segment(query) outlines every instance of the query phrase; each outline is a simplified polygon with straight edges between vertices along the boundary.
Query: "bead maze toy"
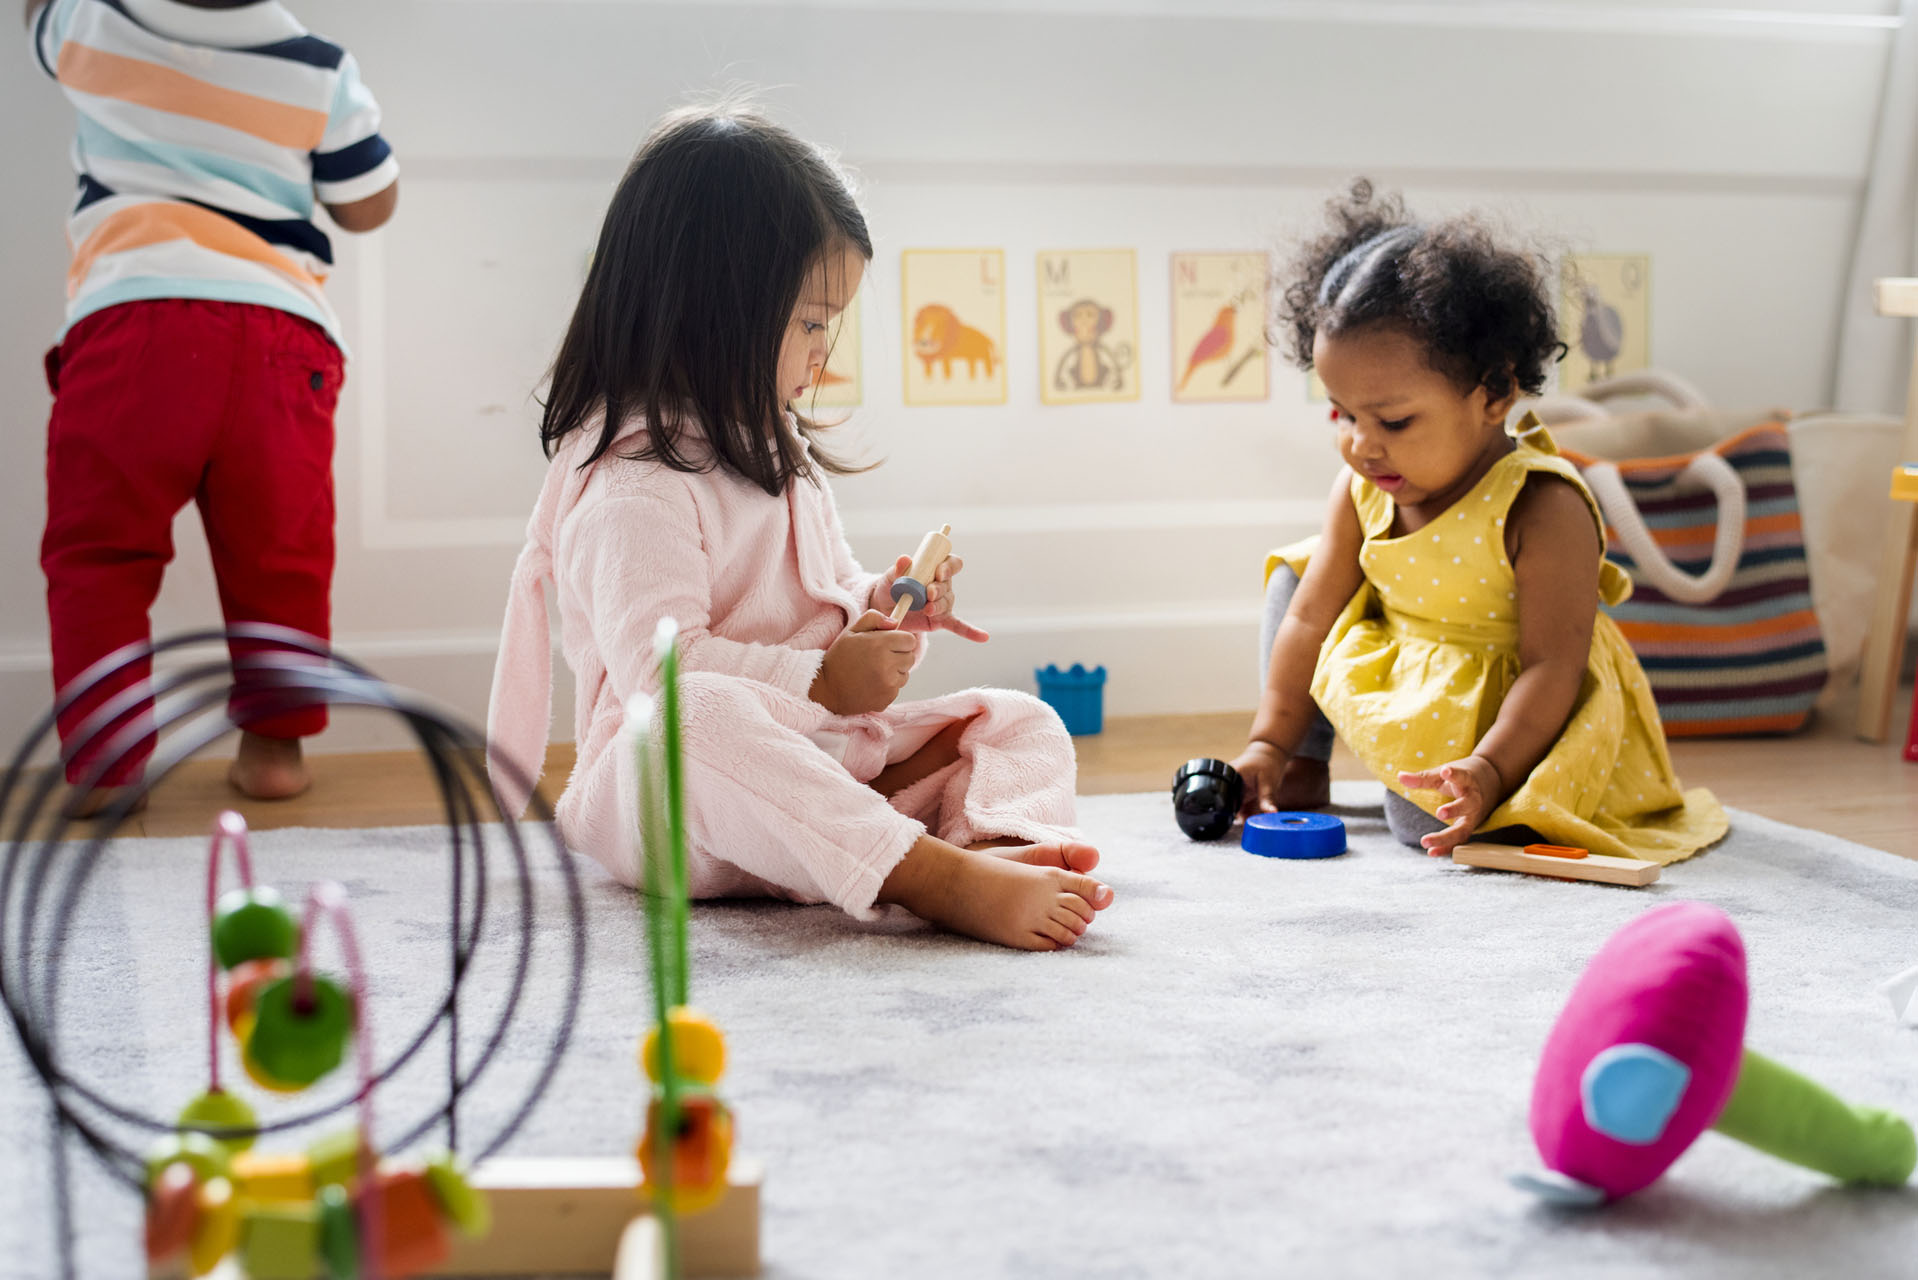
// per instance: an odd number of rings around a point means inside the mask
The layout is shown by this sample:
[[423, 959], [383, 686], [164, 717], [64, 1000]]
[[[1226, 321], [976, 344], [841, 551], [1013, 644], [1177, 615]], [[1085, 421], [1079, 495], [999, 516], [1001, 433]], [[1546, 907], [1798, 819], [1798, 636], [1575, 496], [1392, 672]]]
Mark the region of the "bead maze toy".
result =
[[1660, 865], [1651, 861], [1592, 854], [1583, 848], [1536, 843], [1522, 846], [1482, 842], [1468, 842], [1455, 847], [1451, 856], [1453, 863], [1462, 866], [1530, 874], [1562, 879], [1596, 882], [1628, 887], [1642, 887], [1658, 881], [1661, 871]]
[[[490, 1199], [468, 1173], [508, 1143], [536, 1106], [563, 1055], [582, 993], [585, 906], [575, 869], [541, 803], [536, 823], [482, 825], [491, 798], [482, 736], [297, 631], [247, 624], [129, 646], [84, 672], [25, 736], [0, 782], [0, 812], [12, 816], [0, 874], [0, 999], [50, 1103], [54, 1248], [65, 1280], [76, 1276], [69, 1153], [77, 1140], [146, 1204], [144, 1247], [152, 1275], [400, 1277], [447, 1273], [454, 1235], [486, 1236]], [[445, 806], [452, 855], [444, 862], [449, 901], [449, 983], [423, 1024], [383, 1066], [375, 1061], [364, 956], [344, 890], [324, 882], [310, 888], [300, 920], [272, 887], [256, 879], [243, 820], [231, 812], [218, 818], [208, 858], [207, 1086], [175, 1116], [154, 1115], [113, 1097], [63, 1062], [56, 1013], [74, 914], [112, 838], [147, 792], [190, 757], [235, 729], [228, 708], [242, 698], [255, 715], [320, 703], [388, 711], [404, 719], [432, 764]], [[550, 1033], [520, 1094], [487, 1109], [499, 1122], [480, 1136], [460, 1105], [477, 1091], [521, 1014], [532, 945], [532, 851], [542, 844], [560, 872], [568, 937]], [[67, 840], [73, 820], [54, 800], [60, 771], [29, 768], [62, 714], [97, 695], [106, 695], [73, 734], [75, 753], [94, 761], [78, 786], [91, 790], [118, 765], [150, 751], [142, 784], [119, 791], [77, 845]], [[494, 1016], [460, 1031], [464, 984], [485, 939], [489, 884], [504, 848], [507, 864], [510, 975]], [[353, 1058], [358, 1081], [350, 1095], [264, 1123], [222, 1074], [222, 1027], [243, 1073], [266, 1092], [298, 1094]], [[377, 1089], [443, 1038], [447, 1090], [424, 1114], [374, 1130]], [[310, 944], [322, 922], [332, 926], [348, 971], [344, 981], [317, 971]], [[229, 645], [228, 655], [148, 676], [154, 658], [214, 643]], [[295, 1151], [261, 1151], [353, 1108], [358, 1125], [322, 1134]], [[241, 883], [218, 894], [221, 849], [232, 850]], [[403, 1155], [432, 1134], [440, 1149], [426, 1156]]]
[[1514, 1183], [1555, 1203], [1591, 1206], [1632, 1194], [1655, 1181], [1707, 1127], [1844, 1183], [1901, 1186], [1912, 1176], [1918, 1153], [1910, 1123], [1886, 1110], [1848, 1105], [1821, 1087], [1743, 1045], [1749, 994], [1743, 943], [1732, 921], [1720, 909], [1701, 903], [1675, 903], [1648, 910], [1614, 933], [1588, 964], [1546, 1041], [1531, 1100], [1530, 1128], [1547, 1172], [1514, 1176]]
[[924, 610], [928, 602], [928, 588], [935, 579], [937, 572], [951, 553], [951, 524], [946, 524], [936, 531], [928, 532], [921, 541], [908, 572], [895, 580], [890, 589], [895, 604], [890, 616], [895, 625], [903, 620], [908, 613]]

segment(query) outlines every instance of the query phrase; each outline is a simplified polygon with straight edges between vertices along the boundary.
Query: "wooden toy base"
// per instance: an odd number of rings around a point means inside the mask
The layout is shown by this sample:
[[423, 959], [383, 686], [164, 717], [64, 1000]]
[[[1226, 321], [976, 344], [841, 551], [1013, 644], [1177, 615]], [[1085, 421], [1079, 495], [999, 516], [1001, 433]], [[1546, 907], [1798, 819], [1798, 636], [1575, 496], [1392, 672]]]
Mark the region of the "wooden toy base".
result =
[[[493, 1227], [484, 1239], [460, 1239], [435, 1276], [607, 1275], [620, 1251], [620, 1240], [636, 1216], [649, 1210], [649, 1198], [639, 1189], [640, 1173], [636, 1159], [625, 1157], [598, 1158], [501, 1158], [488, 1161], [474, 1171], [472, 1186], [488, 1195]], [[711, 1210], [679, 1219], [678, 1238], [682, 1273], [694, 1277], [754, 1276], [760, 1272], [760, 1189], [764, 1174], [760, 1161], [735, 1155], [729, 1170], [727, 1192]]]
[[1529, 854], [1517, 846], [1488, 843], [1467, 843], [1455, 847], [1452, 856], [1453, 863], [1460, 865], [1641, 888], [1656, 881], [1662, 869], [1658, 863], [1592, 854], [1577, 859]]
[[[472, 1185], [488, 1195], [493, 1229], [482, 1239], [457, 1238], [447, 1260], [425, 1275], [438, 1277], [614, 1275], [619, 1280], [652, 1280], [666, 1275], [658, 1264], [657, 1227], [647, 1214], [650, 1200], [639, 1188], [640, 1172], [636, 1158], [505, 1158], [490, 1160], [473, 1172]], [[681, 1274], [687, 1277], [750, 1277], [760, 1273], [760, 1190], [765, 1170], [758, 1160], [736, 1156], [730, 1164], [727, 1193], [708, 1211], [679, 1219]], [[229, 1255], [211, 1274], [211, 1280], [246, 1280], [237, 1258]], [[149, 1280], [184, 1280], [183, 1267], [150, 1269]]]

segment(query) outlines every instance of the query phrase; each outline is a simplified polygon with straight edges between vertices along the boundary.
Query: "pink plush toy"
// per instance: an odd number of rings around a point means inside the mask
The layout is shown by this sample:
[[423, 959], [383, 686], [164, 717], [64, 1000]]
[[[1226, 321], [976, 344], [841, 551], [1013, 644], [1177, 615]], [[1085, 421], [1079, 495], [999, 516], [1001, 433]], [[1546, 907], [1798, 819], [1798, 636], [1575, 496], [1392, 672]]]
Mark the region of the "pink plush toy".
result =
[[1804, 1078], [1742, 1046], [1747, 1009], [1745, 948], [1726, 914], [1700, 903], [1676, 903], [1647, 911], [1614, 934], [1588, 965], [1548, 1038], [1535, 1083], [1530, 1119], [1534, 1139], [1549, 1174], [1519, 1176], [1514, 1182], [1560, 1203], [1594, 1204], [1633, 1193], [1657, 1179], [1707, 1127], [1843, 1181], [1900, 1185], [1910, 1177], [1918, 1157], [1912, 1129], [1902, 1118], [1879, 1109], [1851, 1107]]

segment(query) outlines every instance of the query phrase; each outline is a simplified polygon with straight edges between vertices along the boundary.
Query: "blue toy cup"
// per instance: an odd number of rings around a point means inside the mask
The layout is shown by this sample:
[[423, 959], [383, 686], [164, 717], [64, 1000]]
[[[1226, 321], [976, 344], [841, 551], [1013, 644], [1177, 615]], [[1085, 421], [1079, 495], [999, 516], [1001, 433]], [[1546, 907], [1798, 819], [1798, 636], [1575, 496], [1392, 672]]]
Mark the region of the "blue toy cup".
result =
[[1088, 671], [1082, 664], [1074, 663], [1067, 671], [1053, 664], [1035, 670], [1039, 696], [1058, 713], [1068, 733], [1074, 736], [1093, 735], [1101, 732], [1103, 725], [1102, 693], [1107, 671], [1102, 665]]

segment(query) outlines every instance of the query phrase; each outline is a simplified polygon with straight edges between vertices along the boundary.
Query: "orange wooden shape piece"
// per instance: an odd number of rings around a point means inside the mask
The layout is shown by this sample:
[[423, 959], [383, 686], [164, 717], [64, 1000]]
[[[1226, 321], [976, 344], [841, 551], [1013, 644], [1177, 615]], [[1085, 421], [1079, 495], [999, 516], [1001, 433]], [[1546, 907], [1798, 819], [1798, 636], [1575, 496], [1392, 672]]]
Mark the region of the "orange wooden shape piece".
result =
[[1588, 857], [1589, 851], [1583, 848], [1540, 843], [1535, 843], [1524, 846], [1524, 852], [1532, 855], [1573, 859], [1582, 859]]
[[[438, 1201], [425, 1175], [415, 1170], [380, 1172], [371, 1188], [362, 1191], [357, 1198], [358, 1220], [363, 1248], [377, 1259], [378, 1274], [390, 1280], [419, 1275], [434, 1268], [445, 1259], [451, 1247]], [[369, 1214], [368, 1199], [378, 1197]]]

